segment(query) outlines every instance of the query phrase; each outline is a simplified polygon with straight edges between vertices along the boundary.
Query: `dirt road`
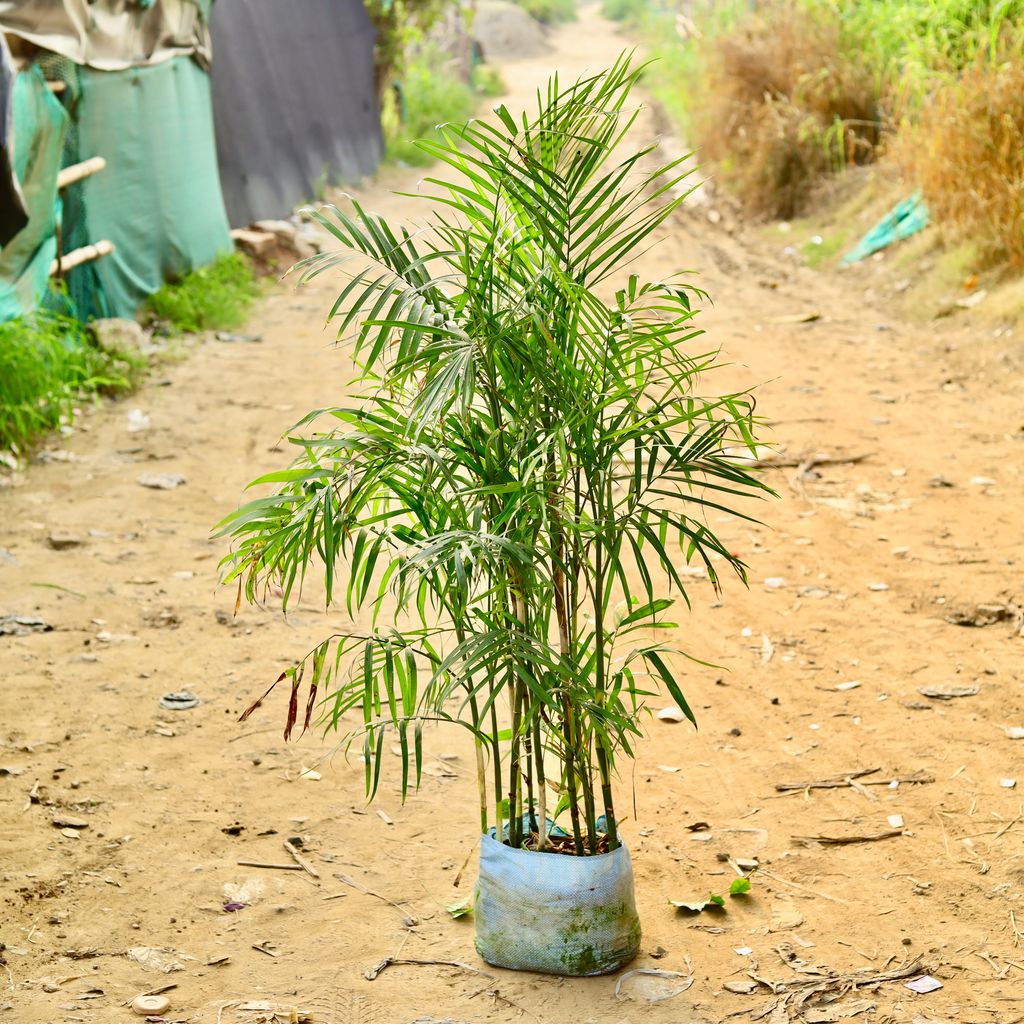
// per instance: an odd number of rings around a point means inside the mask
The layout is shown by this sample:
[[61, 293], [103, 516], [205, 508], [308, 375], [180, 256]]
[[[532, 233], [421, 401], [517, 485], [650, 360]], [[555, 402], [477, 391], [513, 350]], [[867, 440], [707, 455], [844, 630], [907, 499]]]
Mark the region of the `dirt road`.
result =
[[[637, 967], [691, 971], [696, 981], [683, 995], [649, 1007], [615, 998], [616, 978], [570, 981], [486, 969], [473, 952], [471, 919], [451, 921], [444, 906], [472, 891], [475, 813], [470, 759], [458, 735], [435, 734], [422, 792], [402, 807], [392, 785], [367, 809], [360, 768], [313, 735], [286, 746], [280, 739], [283, 693], [240, 727], [236, 715], [279, 670], [323, 635], [328, 617], [310, 602], [289, 616], [246, 608], [232, 620], [233, 596], [215, 585], [222, 546], [208, 532], [257, 473], [282, 466], [279, 434], [308, 409], [337, 400], [351, 369], [322, 326], [335, 284], [276, 288], [252, 317], [261, 344], [204, 342], [186, 360], [164, 368], [136, 395], [84, 417], [81, 428], [0, 497], [0, 613], [41, 617], [54, 630], [0, 640], [0, 1022], [127, 1022], [132, 995], [171, 984], [169, 1020], [224, 1024], [268, 1019], [267, 1006], [314, 1012], [332, 1024], [426, 1020], [583, 1022], [752, 1020], [775, 999], [765, 986], [746, 996], [722, 989], [752, 972], [770, 980], [817, 978], [782, 963], [795, 954], [799, 970], [882, 971], [916, 956], [945, 988], [918, 996], [896, 981], [848, 997], [878, 1004], [877, 1020], [1024, 1020], [1024, 888], [1024, 741], [1009, 739], [1005, 727], [1024, 726], [1024, 644], [1013, 603], [1022, 604], [1021, 484], [1024, 447], [1020, 351], [960, 313], [934, 330], [908, 327], [868, 304], [858, 275], [819, 277], [729, 225], [711, 198], [676, 217], [664, 245], [645, 259], [648, 275], [695, 267], [715, 301], [704, 325], [732, 365], [708, 387], [759, 386], [759, 409], [791, 467], [768, 471], [781, 499], [758, 509], [767, 527], [727, 527], [730, 542], [753, 567], [750, 592], [732, 585], [721, 602], [698, 582], [679, 643], [723, 670], [683, 669], [701, 731], [652, 720], [634, 771], [619, 780], [624, 804], [634, 788], [636, 815], [623, 827], [634, 856], [645, 943]], [[525, 97], [556, 65], [565, 78], [609, 62], [625, 42], [591, 12], [554, 35], [552, 55], [503, 67], [511, 92]], [[752, 893], [717, 915], [678, 915], [667, 902], [726, 889], [733, 874], [720, 855], [761, 860]], [[395, 172], [361, 196], [370, 207], [404, 210], [384, 186], [410, 187], [413, 174]], [[240, 861], [292, 865], [282, 843], [295, 835], [315, 872], [243, 866]], [[778, 792], [776, 786], [868, 770], [859, 784]], [[160, 695], [187, 688], [202, 699], [192, 711], [160, 710]], [[125, 951], [154, 947], [182, 969], [163, 974]], [[363, 973], [389, 956], [467, 965], [391, 965], [371, 982]], [[993, 625], [955, 626], [946, 617], [975, 616], [977, 604], [996, 606]], [[822, 845], [800, 837], [873, 835], [900, 832], [879, 841]], [[139, 486], [145, 473], [185, 476], [174, 491]], [[978, 692], [942, 701], [920, 688], [955, 686]], [[148, 429], [128, 432], [133, 408], [149, 416]], [[925, 781], [872, 786], [895, 776]]]

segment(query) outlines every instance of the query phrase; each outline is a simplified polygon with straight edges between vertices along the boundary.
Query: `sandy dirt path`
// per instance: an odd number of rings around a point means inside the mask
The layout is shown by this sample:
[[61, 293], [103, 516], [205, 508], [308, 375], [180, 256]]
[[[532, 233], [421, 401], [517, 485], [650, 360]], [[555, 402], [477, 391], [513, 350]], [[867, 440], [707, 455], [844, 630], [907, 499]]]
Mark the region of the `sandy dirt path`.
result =
[[[265, 1005], [332, 1023], [430, 1021], [710, 1021], [755, 1019], [774, 999], [765, 987], [744, 996], [722, 989], [753, 972], [772, 981], [800, 979], [784, 956], [839, 972], [890, 967], [916, 955], [945, 988], [921, 997], [896, 982], [851, 997], [877, 1004], [876, 1020], [1022, 1021], [1024, 1013], [1024, 922], [1024, 742], [1010, 740], [1005, 727], [1023, 726], [1021, 588], [1022, 372], [1019, 354], [963, 316], [933, 329], [909, 328], [866, 303], [857, 274], [827, 278], [798, 267], [710, 213], [714, 201], [680, 213], [644, 269], [649, 275], [695, 267], [715, 301], [704, 324], [731, 364], [709, 387], [757, 386], [769, 440], [798, 465], [769, 472], [781, 499], [757, 510], [768, 525], [724, 528], [751, 568], [751, 590], [732, 585], [718, 602], [707, 583], [695, 583], [679, 643], [722, 669], [682, 668], [701, 731], [652, 721], [634, 769], [619, 781], [624, 806], [633, 787], [637, 814], [623, 828], [633, 853], [645, 940], [638, 967], [694, 972], [690, 990], [656, 1006], [615, 999], [615, 978], [569, 981], [489, 969], [474, 955], [471, 920], [451, 921], [444, 906], [472, 891], [475, 812], [470, 758], [460, 736], [435, 734], [422, 791], [402, 807], [392, 779], [373, 808], [364, 805], [361, 768], [314, 735], [282, 743], [283, 693], [240, 727], [236, 715], [277, 673], [324, 634], [329, 617], [310, 600], [289, 616], [251, 608], [232, 619], [233, 594], [218, 590], [216, 564], [225, 549], [209, 532], [255, 474], [282, 466], [281, 432], [308, 409], [337, 401], [351, 368], [322, 327], [336, 284], [275, 288], [251, 319], [262, 344], [202, 343], [124, 402], [106, 404], [0, 499], [0, 613], [42, 617], [53, 631], [0, 638], [0, 1022], [114, 1022], [133, 1019], [123, 1003], [139, 992], [174, 984], [167, 1020], [225, 1024], [271, 1019]], [[609, 62], [625, 43], [612, 27], [590, 13], [553, 35], [551, 55], [503, 67], [512, 94], [525, 95], [557, 66], [565, 78]], [[752, 893], [715, 917], [678, 915], [666, 902], [723, 890], [733, 876], [722, 855], [761, 860]], [[777, 792], [775, 786], [866, 770], [864, 782], [919, 775], [925, 782]], [[406, 208], [386, 188], [413, 184], [412, 173], [391, 172], [361, 198], [386, 213]], [[282, 842], [296, 835], [316, 873], [242, 866], [239, 860], [289, 864]], [[798, 837], [878, 834], [902, 818], [902, 834], [875, 842], [821, 846]], [[946, 620], [979, 604], [1003, 606], [992, 625], [967, 628]], [[125, 954], [135, 947], [157, 948], [182, 969], [165, 974]], [[191, 689], [203, 702], [192, 711], [161, 711], [161, 693]], [[371, 982], [363, 973], [387, 956], [467, 964], [391, 966]], [[188, 482], [169, 492], [139, 486], [142, 473], [180, 473]], [[955, 686], [979, 691], [947, 701], [922, 696], [920, 688]], [[248, 886], [249, 907], [229, 914], [225, 886]], [[150, 416], [149, 430], [127, 432], [131, 408]], [[320, 781], [298, 778], [315, 765]]]

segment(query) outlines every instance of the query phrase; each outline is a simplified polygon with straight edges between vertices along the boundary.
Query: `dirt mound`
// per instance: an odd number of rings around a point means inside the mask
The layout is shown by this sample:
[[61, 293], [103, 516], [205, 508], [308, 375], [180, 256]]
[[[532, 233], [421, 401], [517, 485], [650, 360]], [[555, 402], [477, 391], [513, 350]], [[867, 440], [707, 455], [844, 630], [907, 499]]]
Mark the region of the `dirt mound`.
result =
[[478, 6], [473, 22], [473, 40], [482, 49], [485, 60], [526, 58], [539, 56], [551, 51], [552, 47], [546, 38], [542, 26], [519, 7], [503, 0], [486, 0]]

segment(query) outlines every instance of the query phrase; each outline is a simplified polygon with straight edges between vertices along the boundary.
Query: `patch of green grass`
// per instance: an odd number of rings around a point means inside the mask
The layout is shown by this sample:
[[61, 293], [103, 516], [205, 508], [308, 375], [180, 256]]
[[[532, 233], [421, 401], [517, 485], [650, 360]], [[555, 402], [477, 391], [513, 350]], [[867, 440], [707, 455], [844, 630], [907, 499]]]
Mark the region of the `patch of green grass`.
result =
[[515, 0], [515, 2], [537, 21], [549, 25], [563, 23], [575, 20], [577, 16], [575, 0]]
[[833, 234], [821, 236], [815, 236], [802, 244], [801, 251], [806, 264], [813, 269], [819, 269], [828, 264], [832, 263], [837, 255], [847, 247], [847, 238], [845, 232], [840, 231]]
[[630, 24], [638, 24], [642, 23], [650, 8], [646, 0], [603, 0], [601, 8], [603, 16], [610, 20]]
[[479, 64], [474, 68], [471, 79], [472, 88], [477, 95], [488, 98], [492, 98], [504, 95], [507, 91], [507, 87], [501, 75], [500, 70], [490, 64]]
[[260, 294], [260, 287], [250, 262], [242, 253], [221, 254], [212, 264], [193, 271], [177, 281], [167, 283], [146, 302], [145, 311], [150, 318], [166, 323], [172, 334], [195, 333], [205, 330], [230, 330], [241, 326], [245, 321], [252, 303]]
[[135, 353], [99, 349], [91, 341], [82, 324], [66, 315], [41, 309], [30, 315], [0, 324], [0, 450], [22, 454], [34, 439], [73, 421], [76, 403], [85, 397], [129, 391], [141, 375], [145, 360]]
[[837, 13], [841, 21], [847, 46], [862, 51], [876, 68], [882, 88], [888, 86], [911, 113], [920, 108], [941, 77], [957, 77], [957, 73], [981, 60], [997, 63], [1004, 54], [1003, 47], [1009, 42], [1018, 58], [1024, 38], [1018, 30], [1024, 15], [1024, 0], [801, 0], [806, 8], [827, 6]]
[[417, 139], [438, 139], [437, 126], [448, 123], [463, 123], [472, 116], [475, 106], [473, 90], [456, 74], [447, 68], [435, 52], [423, 52], [408, 65], [402, 84], [401, 110], [397, 108], [392, 97], [382, 113], [385, 141], [385, 159], [389, 162], [415, 166], [424, 166], [432, 162], [432, 158], [415, 145]]

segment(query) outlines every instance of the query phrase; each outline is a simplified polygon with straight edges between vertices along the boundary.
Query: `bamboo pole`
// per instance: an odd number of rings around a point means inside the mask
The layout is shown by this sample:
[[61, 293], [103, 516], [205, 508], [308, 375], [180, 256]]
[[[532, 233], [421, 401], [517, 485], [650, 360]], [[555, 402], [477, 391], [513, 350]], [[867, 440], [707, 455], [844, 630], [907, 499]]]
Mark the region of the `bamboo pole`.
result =
[[50, 267], [49, 276], [63, 275], [72, 269], [84, 263], [109, 255], [115, 251], [113, 243], [107, 240], [102, 240], [93, 244], [81, 247], [63, 256], [58, 260], [53, 260]]
[[106, 159], [100, 156], [95, 156], [79, 163], [63, 168], [57, 175], [57, 187], [61, 190], [81, 180], [105, 169], [106, 165]]

